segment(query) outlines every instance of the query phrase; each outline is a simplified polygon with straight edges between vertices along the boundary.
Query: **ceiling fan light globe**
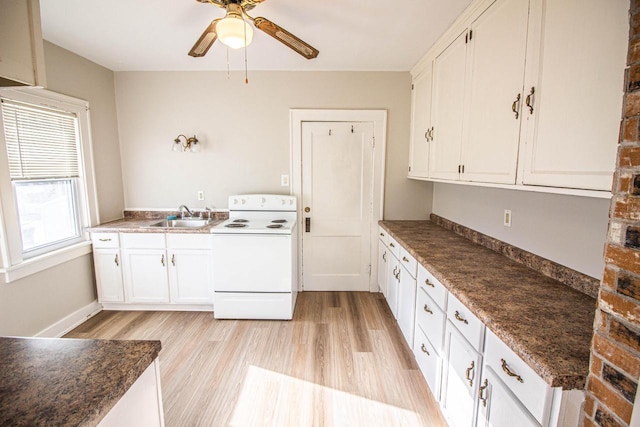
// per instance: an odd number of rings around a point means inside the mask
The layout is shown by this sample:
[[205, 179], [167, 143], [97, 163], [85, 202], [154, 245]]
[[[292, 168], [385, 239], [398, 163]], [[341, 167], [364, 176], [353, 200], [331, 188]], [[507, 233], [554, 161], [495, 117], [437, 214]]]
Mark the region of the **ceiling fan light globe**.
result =
[[[220, 42], [233, 49], [238, 49], [247, 46], [251, 43], [253, 36], [253, 28], [241, 18], [228, 16], [227, 17], [219, 21], [216, 26], [216, 32], [220, 41]], [[246, 32], [246, 45], [245, 42], [245, 30]]]

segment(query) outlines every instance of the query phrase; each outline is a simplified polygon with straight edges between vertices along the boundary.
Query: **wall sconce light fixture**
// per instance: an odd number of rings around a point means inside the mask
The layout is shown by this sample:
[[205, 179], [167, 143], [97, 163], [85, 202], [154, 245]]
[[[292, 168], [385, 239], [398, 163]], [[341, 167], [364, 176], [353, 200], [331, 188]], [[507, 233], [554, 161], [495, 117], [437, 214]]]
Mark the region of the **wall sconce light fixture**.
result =
[[[176, 152], [182, 151], [185, 152], [199, 152], [201, 148], [201, 144], [195, 135], [192, 137], [187, 137], [181, 133], [180, 135], [174, 139], [172, 146], [172, 150]], [[184, 141], [181, 140], [184, 139]]]

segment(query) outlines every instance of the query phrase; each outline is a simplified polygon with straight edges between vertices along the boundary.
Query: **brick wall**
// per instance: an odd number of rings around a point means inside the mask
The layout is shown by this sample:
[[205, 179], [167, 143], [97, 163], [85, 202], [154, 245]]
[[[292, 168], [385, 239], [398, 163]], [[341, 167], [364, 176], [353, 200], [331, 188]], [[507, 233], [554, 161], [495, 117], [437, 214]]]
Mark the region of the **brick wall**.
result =
[[591, 361], [584, 412], [584, 426], [629, 426], [640, 370], [640, 0], [630, 0], [630, 30], [628, 67], [625, 72], [625, 92], [618, 153], [618, 161], [612, 189], [613, 195], [611, 206], [608, 239], [605, 249], [605, 269], [599, 295], [591, 353]]

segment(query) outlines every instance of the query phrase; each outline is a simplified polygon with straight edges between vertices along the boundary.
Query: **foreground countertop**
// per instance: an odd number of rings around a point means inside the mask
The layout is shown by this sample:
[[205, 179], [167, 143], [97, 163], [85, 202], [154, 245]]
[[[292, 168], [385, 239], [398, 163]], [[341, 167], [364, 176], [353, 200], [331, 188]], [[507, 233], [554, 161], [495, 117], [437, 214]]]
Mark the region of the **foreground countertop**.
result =
[[403, 246], [457, 298], [471, 310], [476, 316], [544, 379], [551, 386], [566, 389], [584, 389], [589, 368], [590, 348], [596, 304], [596, 300], [589, 296], [491, 250], [470, 241], [429, 221], [381, 221], [380, 225]]
[[159, 354], [161, 347], [160, 341], [126, 341], [70, 339], [24, 338], [0, 338], [0, 426], [96, 426]]
[[179, 233], [202, 234], [209, 234], [214, 226], [224, 221], [224, 219], [216, 219], [206, 226], [194, 228], [151, 227], [151, 225], [162, 220], [162, 218], [146, 219], [148, 218], [123, 218], [117, 220], [108, 222], [100, 225], [86, 228], [85, 231], [94, 233], [103, 232], [142, 233]]

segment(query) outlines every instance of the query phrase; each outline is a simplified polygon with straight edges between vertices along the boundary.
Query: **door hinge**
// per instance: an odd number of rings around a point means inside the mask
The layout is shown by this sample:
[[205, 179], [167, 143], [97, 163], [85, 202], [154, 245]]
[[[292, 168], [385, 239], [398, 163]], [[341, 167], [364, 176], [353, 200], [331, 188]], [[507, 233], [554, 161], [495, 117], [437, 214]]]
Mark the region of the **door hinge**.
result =
[[371, 140], [371, 144], [372, 148], [375, 148], [375, 137], [372, 137]]
[[411, 172], [411, 166], [409, 166], [408, 169], [409, 172]]
[[368, 268], [369, 276], [371, 276], [372, 272], [372, 265], [370, 264], [369, 263]]
[[411, 90], [414, 90], [414, 84], [411, 85]]

